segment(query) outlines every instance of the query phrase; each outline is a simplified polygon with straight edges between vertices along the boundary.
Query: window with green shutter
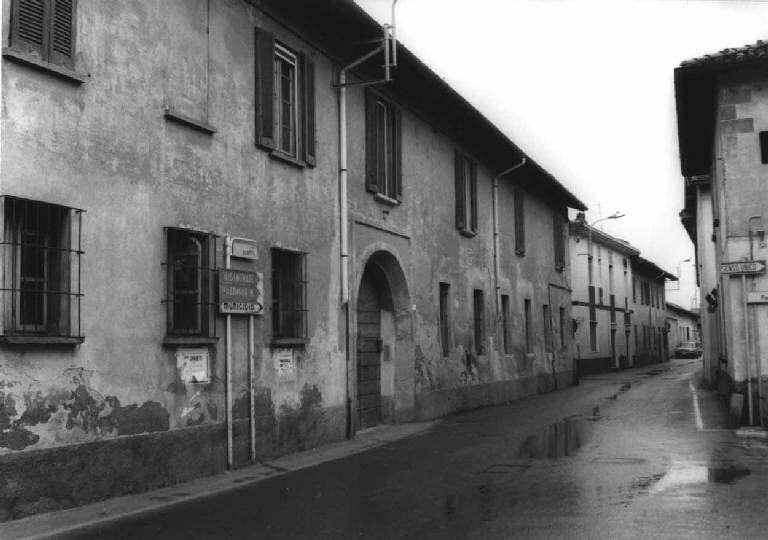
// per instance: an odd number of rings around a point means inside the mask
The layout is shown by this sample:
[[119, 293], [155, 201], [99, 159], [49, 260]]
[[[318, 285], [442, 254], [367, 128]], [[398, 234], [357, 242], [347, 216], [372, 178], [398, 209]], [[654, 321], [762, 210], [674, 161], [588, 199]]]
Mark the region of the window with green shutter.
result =
[[366, 188], [369, 192], [374, 193], [378, 201], [387, 204], [394, 205], [402, 200], [402, 163], [401, 110], [393, 103], [376, 94], [371, 89], [366, 89], [365, 97], [366, 101]]
[[456, 201], [456, 227], [463, 233], [471, 235], [477, 232], [477, 167], [475, 161], [457, 150], [455, 152], [455, 179]]
[[74, 69], [76, 30], [76, 0], [13, 0], [11, 8], [11, 30], [10, 43], [12, 48], [39, 56], [42, 61]]

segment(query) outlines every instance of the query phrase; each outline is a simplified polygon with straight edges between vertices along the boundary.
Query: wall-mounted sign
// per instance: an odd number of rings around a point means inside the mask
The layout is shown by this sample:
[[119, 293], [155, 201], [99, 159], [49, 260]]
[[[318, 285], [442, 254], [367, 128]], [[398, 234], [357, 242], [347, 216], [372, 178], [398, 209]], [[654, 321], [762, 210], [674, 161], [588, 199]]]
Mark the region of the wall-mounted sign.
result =
[[284, 379], [295, 379], [295, 363], [294, 350], [289, 348], [285, 349], [275, 349], [273, 352], [273, 357], [278, 377]]
[[747, 302], [750, 304], [768, 304], [768, 291], [754, 291], [747, 293]]
[[256, 241], [243, 238], [232, 238], [231, 251], [231, 257], [254, 260], [258, 259], [258, 257]]
[[765, 272], [766, 265], [764, 260], [755, 260], [753, 261], [741, 261], [722, 263], [720, 265], [720, 272], [723, 274], [753, 274]]
[[176, 354], [177, 366], [181, 378], [184, 383], [207, 383], [210, 381], [209, 368], [209, 352], [207, 348], [177, 349]]
[[240, 314], [257, 315], [263, 313], [263, 278], [261, 273], [243, 271], [227, 269], [219, 269], [219, 311], [223, 314]]

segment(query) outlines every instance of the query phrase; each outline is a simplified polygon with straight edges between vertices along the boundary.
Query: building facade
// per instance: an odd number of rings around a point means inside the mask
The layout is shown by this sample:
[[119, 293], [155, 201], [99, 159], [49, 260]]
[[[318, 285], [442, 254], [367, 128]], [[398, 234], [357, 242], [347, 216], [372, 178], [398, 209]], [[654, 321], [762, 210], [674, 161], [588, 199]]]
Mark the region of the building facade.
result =
[[571, 262], [573, 316], [575, 323], [575, 354], [580, 375], [590, 373], [628, 367], [634, 364], [635, 347], [632, 326], [634, 305], [631, 299], [633, 278], [631, 258], [640, 254], [638, 250], [623, 240], [614, 237], [588, 224], [583, 213], [579, 213], [576, 219], [569, 223], [569, 238]]
[[677, 280], [676, 276], [662, 269], [652, 262], [638, 255], [633, 258], [632, 264], [633, 272], [632, 291], [633, 313], [633, 328], [636, 352], [634, 365], [642, 365], [667, 361], [669, 357], [667, 333], [665, 286], [666, 280]]
[[698, 314], [668, 301], [666, 304], [667, 313], [668, 343], [667, 342], [668, 350], [672, 355], [676, 346], [684, 342], [700, 342], [699, 325], [699, 319]]
[[744, 393], [745, 398], [744, 421], [753, 424], [759, 423], [759, 402], [764, 395], [768, 367], [762, 359], [766, 354], [768, 311], [762, 295], [768, 288], [763, 262], [767, 258], [768, 246], [765, 240], [765, 222], [768, 217], [768, 192], [765, 188], [768, 160], [768, 94], [765, 71], [768, 44], [760, 41], [753, 45], [731, 49], [683, 62], [675, 71], [675, 83], [681, 171], [684, 178], [685, 206], [680, 215], [682, 222], [695, 245], [698, 278], [703, 297], [700, 309], [704, 352], [705, 378], [712, 385], [719, 384], [722, 390]]
[[2, 334], [0, 338], [0, 466], [0, 518], [8, 519], [182, 481], [353, 435], [372, 425], [430, 418], [569, 385], [573, 377], [567, 210], [585, 206], [405, 48], [399, 47], [390, 83], [360, 84], [382, 79], [382, 55], [345, 71], [349, 86], [339, 91], [339, 71], [367, 52], [360, 44], [382, 36], [382, 28], [353, 3], [321, 0], [297, 10], [279, 1], [212, 0], [120, 3], [43, 2], [39, 5], [16, 0], [3, 4], [2, 119]]

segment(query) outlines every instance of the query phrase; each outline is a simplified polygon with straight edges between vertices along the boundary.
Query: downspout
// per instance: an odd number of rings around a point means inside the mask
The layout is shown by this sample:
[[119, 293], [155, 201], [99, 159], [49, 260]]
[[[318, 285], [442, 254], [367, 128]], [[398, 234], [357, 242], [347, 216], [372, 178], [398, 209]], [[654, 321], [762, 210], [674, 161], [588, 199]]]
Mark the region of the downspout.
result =
[[[227, 462], [227, 469], [233, 469], [233, 434], [232, 393], [232, 353], [231, 330], [231, 314], [227, 313], [226, 318], [225, 345], [225, 379], [226, 407], [226, 423], [227, 427], [226, 434]], [[230, 268], [232, 241], [231, 237], [227, 235], [225, 241], [225, 270]]]
[[349, 286], [348, 208], [348, 180], [347, 157], [347, 129], [346, 106], [346, 70], [342, 69], [339, 74], [339, 193], [340, 215], [340, 233], [341, 301], [344, 312], [345, 336], [345, 384], [346, 418], [346, 436], [349, 440], [352, 436], [352, 405], [349, 380], [351, 355], [350, 348]]
[[500, 281], [499, 238], [498, 191], [499, 181], [501, 177], [525, 165], [527, 161], [524, 156], [519, 163], [502, 171], [493, 177], [492, 198], [493, 244], [494, 270], [494, 286], [496, 321], [495, 325], [497, 345], [502, 342], [504, 336], [500, 336], [499, 327], [501, 319], [500, 306]]

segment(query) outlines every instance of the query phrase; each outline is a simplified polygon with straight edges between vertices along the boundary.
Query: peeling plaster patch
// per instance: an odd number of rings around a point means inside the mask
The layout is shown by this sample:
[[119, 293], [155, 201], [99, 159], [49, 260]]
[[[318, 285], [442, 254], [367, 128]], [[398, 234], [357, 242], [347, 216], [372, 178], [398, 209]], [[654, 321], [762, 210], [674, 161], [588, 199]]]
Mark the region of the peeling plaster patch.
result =
[[8, 448], [11, 450], [22, 450], [28, 446], [35, 444], [39, 441], [40, 437], [28, 430], [24, 429], [14, 429], [0, 433], [0, 447]]
[[0, 430], [4, 430], [11, 427], [11, 418], [16, 416], [18, 414], [15, 407], [15, 402], [12, 396], [3, 392], [0, 392]]
[[321, 406], [322, 400], [321, 392], [316, 385], [304, 384], [300, 394], [300, 402], [297, 408], [285, 403], [280, 408], [279, 431], [279, 443], [281, 447], [292, 446], [300, 450], [311, 448], [321, 437], [325, 419], [324, 412]]

